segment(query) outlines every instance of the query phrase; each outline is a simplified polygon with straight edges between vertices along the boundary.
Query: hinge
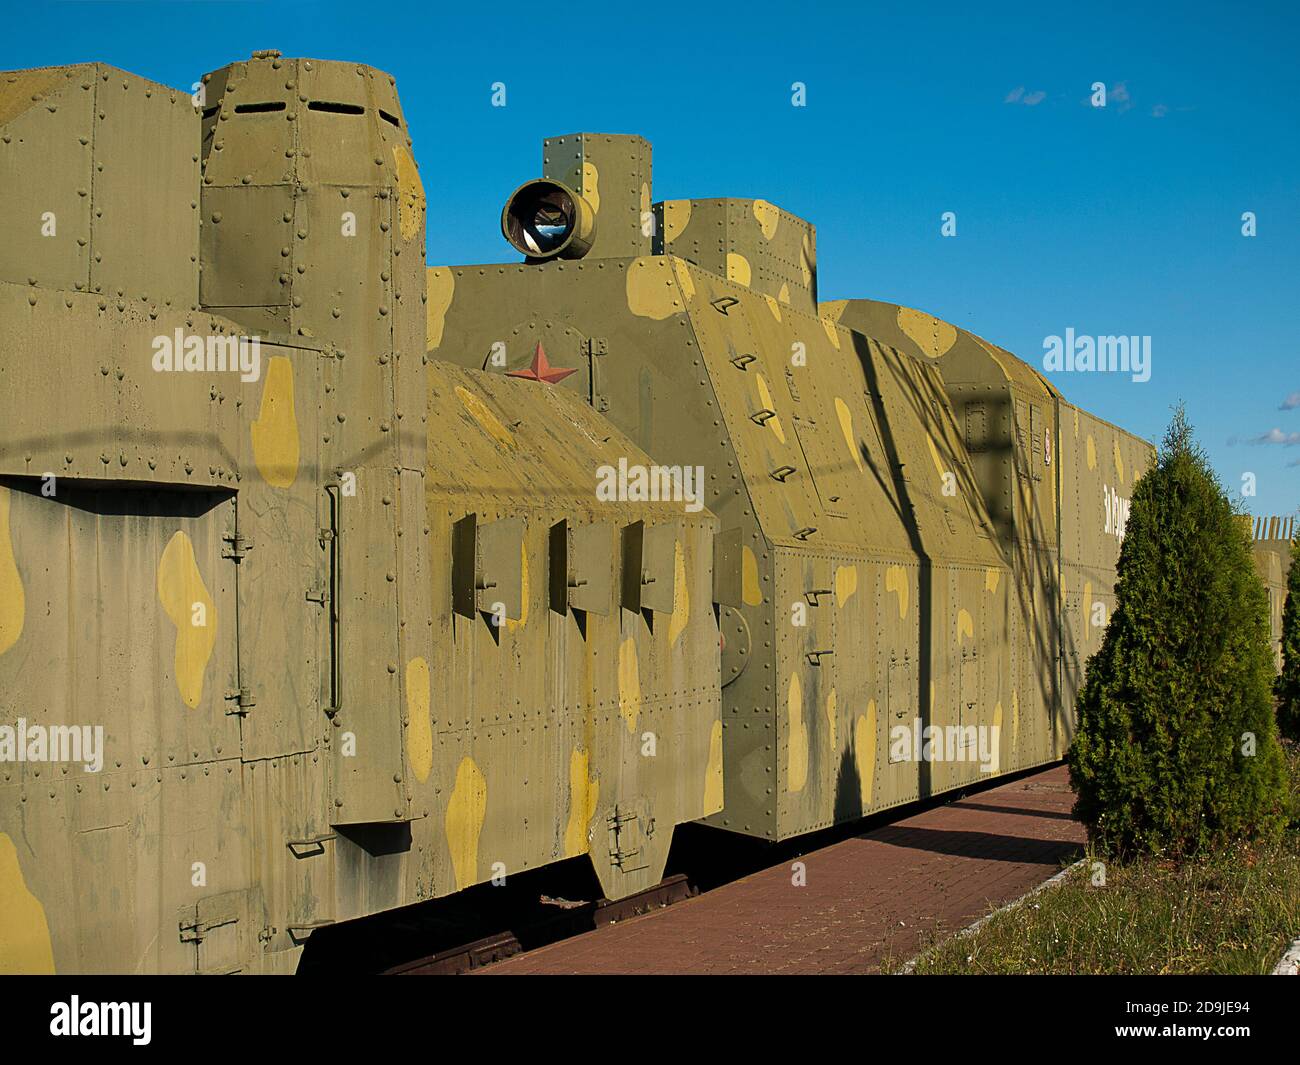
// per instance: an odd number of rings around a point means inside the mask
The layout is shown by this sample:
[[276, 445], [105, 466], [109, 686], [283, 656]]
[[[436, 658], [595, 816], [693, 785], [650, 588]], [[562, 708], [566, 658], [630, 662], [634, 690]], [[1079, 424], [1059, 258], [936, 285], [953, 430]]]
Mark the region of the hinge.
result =
[[252, 540], [245, 537], [238, 533], [227, 533], [221, 538], [230, 545], [229, 549], [223, 552], [223, 558], [233, 559], [237, 562], [243, 559], [254, 546]]
[[770, 476], [779, 481], [784, 483], [790, 476], [797, 472], [796, 468], [790, 465], [782, 465], [771, 471]]
[[807, 657], [811, 665], [820, 667], [821, 663], [821, 656], [826, 655], [832, 655], [834, 652], [828, 649], [826, 650], [815, 650], [807, 653]]
[[[626, 867], [625, 863], [640, 854], [641, 847], [625, 847], [625, 834], [624, 826], [637, 821], [638, 816], [635, 812], [622, 813], [616, 805], [611, 814], [606, 820], [613, 837], [610, 853], [611, 864], [627, 872], [636, 871]], [[653, 818], [647, 826], [647, 834], [653, 834]]]
[[327, 591], [323, 589], [309, 589], [305, 595], [306, 600], [317, 603], [323, 606], [329, 601], [329, 595]]
[[[795, 382], [795, 375], [793, 371], [790, 367], [786, 367], [785, 371], [788, 387], [792, 397], [797, 402], [802, 401]], [[810, 421], [810, 424], [815, 424]]]
[[183, 919], [178, 922], [179, 941], [185, 943], [198, 943], [203, 941], [206, 932], [216, 928], [238, 923], [239, 917], [224, 913], [212, 919], [201, 921], [196, 916], [193, 920]]
[[730, 359], [731, 364], [742, 371], [746, 370], [748, 365], [756, 360], [756, 356], [750, 353], [740, 353]]
[[586, 339], [583, 343], [583, 348], [586, 354], [593, 356], [599, 356], [608, 354], [608, 343], [606, 338], [593, 337]]
[[256, 705], [256, 700], [252, 698], [250, 689], [246, 687], [241, 687], [237, 689], [228, 689], [225, 694], [225, 699], [236, 703], [236, 708], [227, 710], [227, 715], [242, 715]]
[[729, 311], [730, 307], [737, 305], [740, 301], [736, 298], [731, 296], [723, 296], [710, 301], [712, 306], [722, 314], [727, 315]]
[[806, 592], [805, 596], [810, 606], [816, 607], [820, 605], [819, 600], [819, 596], [827, 596], [831, 594], [831, 589], [813, 589]]

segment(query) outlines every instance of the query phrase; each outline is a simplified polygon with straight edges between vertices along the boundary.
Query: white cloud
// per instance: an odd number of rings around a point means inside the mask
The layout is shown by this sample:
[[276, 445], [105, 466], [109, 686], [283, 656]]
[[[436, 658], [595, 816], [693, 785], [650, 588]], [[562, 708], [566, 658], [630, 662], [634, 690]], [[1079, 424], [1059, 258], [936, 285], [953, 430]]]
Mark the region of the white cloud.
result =
[[1300, 431], [1287, 433], [1275, 427], [1257, 437], [1253, 438], [1252, 443], [1259, 444], [1277, 444], [1290, 447], [1300, 445]]
[[1290, 393], [1284, 400], [1278, 409], [1283, 411], [1287, 411], [1295, 409], [1300, 406], [1300, 391]]
[[1003, 103], [1012, 104], [1017, 103], [1032, 107], [1038, 105], [1048, 96], [1045, 90], [1035, 90], [1027, 92], [1024, 86], [1018, 86], [1006, 95]]
[[1166, 104], [1161, 103], [1154, 106], [1151, 113], [1153, 118], [1163, 118], [1168, 113], [1169, 108]]

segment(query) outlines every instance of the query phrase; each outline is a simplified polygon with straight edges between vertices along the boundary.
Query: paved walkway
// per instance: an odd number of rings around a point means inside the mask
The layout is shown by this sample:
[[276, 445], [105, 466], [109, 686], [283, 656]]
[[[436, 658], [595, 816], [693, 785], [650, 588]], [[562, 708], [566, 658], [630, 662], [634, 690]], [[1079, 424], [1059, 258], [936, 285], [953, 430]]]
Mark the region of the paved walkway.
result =
[[775, 866], [676, 905], [500, 962], [480, 971], [485, 974], [770, 974], [875, 973], [908, 959], [931, 940], [927, 933], [955, 931], [1026, 892], [1078, 857], [1085, 832], [1069, 815], [1073, 800], [1065, 767], [1056, 767], [944, 806], [936, 807], [804, 856], [807, 886], [793, 887], [791, 863]]

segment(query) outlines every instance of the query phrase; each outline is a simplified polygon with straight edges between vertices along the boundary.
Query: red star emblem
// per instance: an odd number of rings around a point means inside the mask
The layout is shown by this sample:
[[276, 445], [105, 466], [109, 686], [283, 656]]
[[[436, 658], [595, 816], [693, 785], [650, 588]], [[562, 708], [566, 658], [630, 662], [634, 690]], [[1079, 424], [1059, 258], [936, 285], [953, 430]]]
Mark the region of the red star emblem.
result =
[[508, 371], [506, 376], [552, 383], [556, 383], [576, 372], [578, 368], [559, 368], [551, 366], [547, 358], [541, 343], [539, 341], [532, 362], [528, 369]]

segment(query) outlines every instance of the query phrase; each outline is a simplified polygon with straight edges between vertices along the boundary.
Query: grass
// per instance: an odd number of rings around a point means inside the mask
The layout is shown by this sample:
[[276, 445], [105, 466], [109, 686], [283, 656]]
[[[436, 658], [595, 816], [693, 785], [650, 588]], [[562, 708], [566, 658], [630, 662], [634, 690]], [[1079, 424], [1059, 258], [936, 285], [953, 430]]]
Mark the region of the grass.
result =
[[[1268, 844], [1240, 843], [1222, 853], [1182, 863], [1147, 858], [1119, 865], [1089, 852], [1085, 863], [1058, 886], [990, 919], [975, 934], [938, 940], [919, 958], [917, 974], [1268, 974], [1290, 942], [1300, 934], [1300, 821], [1294, 821], [1282, 840]], [[1300, 745], [1287, 744], [1295, 812], [1300, 819]], [[1093, 885], [1095, 862], [1104, 864], [1105, 886]]]

